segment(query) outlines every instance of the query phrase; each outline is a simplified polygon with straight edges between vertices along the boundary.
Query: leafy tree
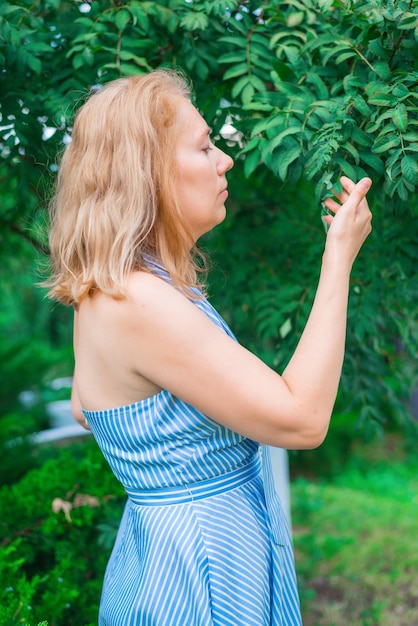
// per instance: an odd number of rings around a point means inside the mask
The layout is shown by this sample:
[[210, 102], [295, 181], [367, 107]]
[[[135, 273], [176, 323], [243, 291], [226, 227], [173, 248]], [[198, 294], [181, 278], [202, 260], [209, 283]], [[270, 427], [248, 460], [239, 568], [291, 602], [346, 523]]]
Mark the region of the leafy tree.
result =
[[[236, 158], [236, 173], [231, 182], [233, 203], [230, 220], [205, 241], [220, 267], [230, 274], [227, 291], [218, 272], [214, 271], [210, 288], [237, 333], [273, 365], [281, 368], [293, 348], [309, 310], [322, 245], [318, 205], [337, 185], [341, 172], [356, 179], [367, 173], [375, 180], [372, 194], [375, 230], [353, 274], [345, 381], [340, 395], [341, 406], [356, 411], [365, 425], [378, 424], [389, 417], [410, 424], [404, 411], [408, 395], [416, 377], [417, 338], [418, 252], [417, 201], [418, 171], [418, 51], [418, 0], [290, 0], [281, 3], [231, 0], [182, 1], [96, 0], [92, 2], [49, 0], [17, 0], [0, 8], [1, 119], [0, 159], [2, 258], [13, 256], [16, 236], [42, 250], [45, 246], [45, 199], [57, 168], [57, 155], [69, 138], [73, 113], [89, 89], [105, 81], [163, 66], [183, 68], [196, 86], [196, 102], [204, 111], [222, 148], [227, 146]], [[224, 134], [225, 121], [235, 126], [233, 141]]]

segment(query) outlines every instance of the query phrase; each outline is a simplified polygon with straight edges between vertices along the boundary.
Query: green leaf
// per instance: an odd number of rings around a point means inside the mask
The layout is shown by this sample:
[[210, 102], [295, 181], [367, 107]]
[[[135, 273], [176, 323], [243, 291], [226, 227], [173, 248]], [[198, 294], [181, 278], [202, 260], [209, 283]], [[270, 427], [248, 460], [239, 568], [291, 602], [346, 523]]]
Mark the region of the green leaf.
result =
[[54, 51], [54, 50], [50, 45], [40, 41], [34, 41], [27, 44], [26, 48], [30, 50], [32, 52], [36, 54], [37, 53], [50, 53]]
[[247, 104], [252, 100], [254, 93], [254, 87], [252, 83], [247, 81], [247, 85], [242, 89], [241, 93], [241, 97], [243, 104]]
[[358, 165], [360, 158], [360, 156], [357, 150], [352, 144], [348, 143], [344, 144], [343, 149], [347, 151], [354, 159], [356, 164]]
[[41, 60], [33, 55], [28, 53], [26, 57], [26, 61], [29, 68], [33, 70], [36, 74], [40, 74], [42, 69], [42, 65]]
[[402, 149], [398, 149], [391, 154], [386, 161], [386, 166], [390, 168], [392, 168], [396, 163], [398, 161], [400, 162], [401, 157], [403, 153]]
[[250, 81], [254, 88], [256, 90], [263, 93], [266, 89], [264, 82], [253, 73], [250, 77]]
[[264, 60], [271, 63], [272, 57], [271, 52], [268, 47], [268, 42], [266, 39], [264, 44], [259, 44], [261, 43], [254, 42], [254, 36], [250, 43], [250, 54], [256, 56]]
[[245, 73], [247, 82], [248, 82], [249, 79], [247, 75], [248, 73], [248, 67], [246, 63], [240, 63], [238, 64], [233, 66], [226, 70], [223, 76], [223, 79], [226, 80], [240, 76], [244, 75]]
[[4, 15], [10, 14], [16, 12], [23, 12], [23, 11], [22, 7], [12, 4], [7, 4], [9, 5], [4, 4], [1, 9], [1, 14]]
[[138, 24], [141, 29], [145, 32], [147, 32], [149, 28], [149, 19], [146, 13], [146, 7], [142, 6], [146, 3], [143, 3], [138, 0], [132, 0], [129, 5], [129, 9], [134, 19], [134, 23], [135, 27]]
[[302, 127], [300, 123], [296, 123], [298, 124], [290, 126], [282, 131], [270, 141], [268, 145], [270, 152], [273, 152], [275, 148], [276, 148], [282, 144], [284, 138], [288, 137], [288, 136], [301, 133]]
[[418, 17], [416, 11], [415, 13], [411, 11], [406, 11], [402, 16], [397, 25], [398, 28], [402, 30], [413, 29], [417, 28], [417, 21]]
[[386, 110], [385, 112], [380, 115], [375, 120], [373, 124], [368, 123], [366, 127], [366, 132], [371, 135], [375, 134], [381, 127], [383, 122], [388, 119], [392, 119], [393, 114], [392, 110]]
[[[301, 57], [300, 49], [294, 46], [283, 46], [283, 50], [288, 60], [291, 65], [297, 65]], [[277, 50], [276, 53], [277, 55]]]
[[398, 196], [403, 200], [406, 201], [408, 201], [409, 197], [408, 189], [407, 189], [402, 180], [400, 180], [397, 189]]
[[338, 64], [342, 63], [349, 59], [357, 56], [357, 54], [355, 51], [351, 50], [352, 51], [345, 52], [341, 54], [335, 59], [335, 63]]
[[380, 141], [376, 141], [373, 146], [372, 149], [373, 152], [378, 154], [386, 152], [391, 149], [398, 146], [400, 143], [400, 138], [397, 136], [394, 137], [392, 136], [390, 137], [385, 137]]
[[377, 73], [381, 79], [385, 81], [389, 80], [389, 79], [391, 75], [391, 70], [388, 63], [382, 60], [378, 60], [373, 63], [373, 65]]
[[384, 171], [384, 164], [381, 158], [370, 152], [366, 152], [360, 151], [359, 154], [361, 160], [366, 167], [369, 166], [373, 168], [377, 172], [382, 175]]
[[233, 98], [237, 98], [238, 96], [248, 83], [248, 76], [246, 75], [241, 77], [238, 81], [236, 81], [232, 89], [231, 94]]
[[373, 136], [365, 132], [360, 128], [358, 126], [354, 126], [351, 131], [351, 135], [353, 140], [359, 145], [365, 147], [370, 147], [373, 143]]
[[251, 152], [246, 156], [244, 164], [244, 171], [246, 178], [249, 178], [258, 165], [259, 163], [259, 151], [256, 149]]
[[76, 70], [81, 68], [84, 64], [84, 57], [82, 52], [78, 54], [76, 54], [74, 55], [72, 61], [73, 66]]
[[395, 108], [393, 115], [393, 120], [395, 125], [400, 132], [406, 132], [408, 125], [408, 113], [405, 104], [401, 103]]
[[418, 161], [416, 157], [409, 155], [403, 158], [401, 162], [401, 169], [402, 173], [406, 180], [414, 185], [418, 185]]
[[283, 126], [283, 114], [278, 116], [274, 116], [263, 119], [256, 123], [251, 132], [251, 136], [254, 137], [259, 134], [273, 128], [277, 126]]
[[190, 11], [182, 18], [179, 25], [189, 31], [202, 30], [202, 31], [207, 29], [210, 22], [208, 16], [202, 11], [198, 11], [194, 12]]
[[350, 178], [354, 181], [357, 179], [357, 173], [355, 167], [343, 158], [339, 156], [337, 156], [333, 158], [333, 163], [337, 163], [341, 168], [342, 173]]
[[144, 57], [140, 57], [128, 51], [124, 50], [123, 49], [120, 53], [120, 57], [122, 61], [132, 61], [137, 65], [144, 68], [149, 69], [150, 69], [150, 67], [147, 62], [147, 61]]
[[224, 17], [226, 13], [232, 10], [236, 10], [239, 4], [238, 0], [213, 0], [209, 2], [207, 0], [205, 3], [205, 7], [209, 15], [212, 13], [217, 16]]
[[268, 51], [269, 43], [269, 39], [267, 35], [260, 32], [254, 31], [251, 35], [251, 46], [255, 45], [259, 50], [264, 49], [267, 53]]
[[317, 36], [306, 43], [305, 47], [306, 51], [313, 51], [319, 48], [325, 49], [329, 45], [335, 45], [335, 36], [327, 34]]
[[219, 43], [226, 43], [231, 44], [239, 48], [244, 48], [245, 51], [246, 47], [247, 44], [245, 38], [236, 36], [224, 36], [218, 39]]
[[255, 111], [259, 112], [262, 111], [269, 112], [273, 109], [272, 108], [269, 104], [264, 104], [260, 102], [256, 102], [257, 94], [255, 94], [254, 99], [255, 100], [253, 100], [247, 104], [243, 104], [242, 107], [244, 111]]
[[[135, 76], [142, 73], [138, 68], [136, 65], [128, 63], [121, 63], [120, 66], [120, 71], [122, 75], [131, 75]], [[150, 69], [148, 66], [147, 70], [149, 71]]]
[[385, 96], [383, 95], [377, 95], [373, 96], [368, 99], [368, 104], [371, 105], [379, 106], [384, 107], [384, 106], [391, 107], [397, 104], [397, 99], [393, 96], [389, 94]]
[[131, 18], [131, 16], [130, 12], [125, 9], [122, 9], [117, 11], [115, 19], [115, 24], [119, 31], [123, 31], [126, 26], [129, 22]]
[[302, 11], [294, 11], [296, 12], [291, 12], [287, 18], [286, 23], [286, 24], [288, 28], [292, 28], [299, 25], [303, 22], [304, 18], [304, 12]]
[[302, 151], [300, 145], [295, 142], [285, 149], [274, 153], [273, 157], [277, 160], [277, 164], [275, 170], [281, 179], [284, 181], [286, 180], [287, 173], [289, 165], [293, 162], [300, 156]]
[[240, 62], [246, 61], [246, 54], [245, 50], [242, 51], [232, 52], [221, 55], [219, 59], [218, 60], [219, 63], [242, 63]]
[[330, 50], [323, 55], [322, 61], [325, 66], [331, 58], [337, 54], [343, 52], [352, 51], [351, 47], [347, 44], [338, 44]]
[[329, 97], [329, 93], [328, 88], [326, 84], [319, 75], [315, 72], [311, 72], [307, 75], [306, 82], [309, 84], [313, 84], [316, 89], [317, 94], [320, 100], [327, 100]]
[[392, 94], [398, 98], [405, 98], [409, 96], [410, 92], [407, 87], [403, 84], [401, 83], [397, 83], [392, 90]]
[[326, 11], [332, 7], [334, 3], [334, 0], [317, 0], [319, 6], [322, 11]]
[[384, 57], [386, 54], [386, 50], [382, 44], [381, 40], [382, 39], [378, 38], [368, 42], [368, 48], [372, 54], [376, 57]]
[[[317, 116], [322, 122], [327, 123], [331, 123], [335, 121], [335, 117], [334, 112], [331, 111], [329, 107], [325, 106], [317, 106], [317, 103], [314, 103], [313, 110], [313, 114]], [[306, 122], [310, 125], [311, 119]]]
[[240, 157], [243, 155], [256, 149], [258, 149], [260, 143], [260, 139], [257, 137], [253, 137], [239, 152], [237, 156]]
[[391, 120], [388, 124], [381, 129], [376, 138], [376, 141], [379, 142], [383, 141], [387, 138], [387, 134], [388, 135], [392, 136], [397, 135], [395, 126]]
[[353, 101], [353, 105], [363, 116], [368, 117], [370, 116], [371, 110], [370, 108], [362, 96], [358, 94], [354, 97]]
[[371, 81], [365, 85], [364, 90], [368, 97], [369, 97], [380, 95], [384, 95], [387, 91], [387, 87], [385, 83], [381, 81], [373, 80]]

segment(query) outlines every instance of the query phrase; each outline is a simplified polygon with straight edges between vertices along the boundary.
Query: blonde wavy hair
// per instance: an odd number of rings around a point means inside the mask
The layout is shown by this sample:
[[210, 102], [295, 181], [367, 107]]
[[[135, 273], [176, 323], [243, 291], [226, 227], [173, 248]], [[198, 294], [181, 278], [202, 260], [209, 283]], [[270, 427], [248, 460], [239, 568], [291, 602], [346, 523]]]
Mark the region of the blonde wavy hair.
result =
[[49, 290], [49, 297], [76, 308], [85, 297], [99, 290], [116, 298], [126, 297], [125, 284], [128, 273], [142, 268], [148, 270], [143, 260], [146, 254], [160, 261], [169, 273], [174, 284], [196, 298], [192, 290], [197, 285], [197, 273], [202, 266], [196, 262], [200, 254], [196, 249], [191, 235], [182, 217], [175, 193], [174, 147], [179, 131], [176, 125], [176, 114], [181, 98], [190, 98], [191, 90], [185, 78], [178, 72], [171, 70], [156, 70], [148, 74], [118, 79], [107, 84], [89, 98], [77, 112], [73, 127], [71, 142], [63, 154], [54, 195], [50, 204], [50, 229], [49, 233], [51, 276], [44, 284]]

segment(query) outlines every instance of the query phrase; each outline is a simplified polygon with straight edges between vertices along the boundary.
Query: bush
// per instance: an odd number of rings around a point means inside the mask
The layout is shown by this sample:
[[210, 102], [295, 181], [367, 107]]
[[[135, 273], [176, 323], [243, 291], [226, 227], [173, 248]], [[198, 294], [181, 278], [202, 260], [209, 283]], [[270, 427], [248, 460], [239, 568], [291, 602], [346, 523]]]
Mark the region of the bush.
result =
[[17, 484], [3, 487], [0, 492], [0, 507], [2, 514], [0, 525], [0, 604], [2, 608], [0, 626], [19, 624], [31, 625], [46, 619], [49, 626], [66, 626], [72, 624], [87, 626], [97, 624], [97, 613], [104, 570], [115, 535], [125, 499], [122, 488], [112, 474], [94, 441], [90, 440], [54, 452], [58, 457], [45, 462], [41, 468], [32, 470]]

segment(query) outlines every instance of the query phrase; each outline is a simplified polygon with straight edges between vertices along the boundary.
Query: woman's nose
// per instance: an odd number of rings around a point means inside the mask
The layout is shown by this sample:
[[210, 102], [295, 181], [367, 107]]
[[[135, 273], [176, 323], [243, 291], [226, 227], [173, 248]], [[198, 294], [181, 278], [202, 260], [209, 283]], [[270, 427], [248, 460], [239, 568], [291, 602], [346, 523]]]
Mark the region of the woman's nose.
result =
[[234, 162], [232, 158], [227, 154], [221, 150], [219, 150], [220, 153], [220, 157], [218, 163], [218, 173], [223, 174], [228, 171], [234, 166]]

